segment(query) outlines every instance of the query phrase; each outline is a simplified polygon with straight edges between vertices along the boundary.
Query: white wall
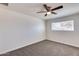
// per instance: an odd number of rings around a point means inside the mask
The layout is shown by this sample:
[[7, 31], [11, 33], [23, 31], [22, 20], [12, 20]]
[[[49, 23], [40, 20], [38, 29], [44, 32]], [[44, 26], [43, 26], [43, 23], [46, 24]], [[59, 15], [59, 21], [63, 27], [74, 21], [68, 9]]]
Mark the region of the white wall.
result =
[[[79, 14], [74, 14], [76, 15], [67, 16], [62, 18], [54, 19], [53, 19], [46, 21], [47, 31], [46, 35], [48, 40], [50, 40], [62, 43], [75, 46], [78, 47], [79, 47]], [[64, 31], [57, 32], [53, 32], [51, 29], [51, 24], [52, 22], [56, 22], [67, 21], [68, 20], [74, 20], [75, 25], [74, 23], [75, 29], [75, 31], [73, 32], [62, 32]]]
[[45, 25], [43, 20], [37, 19], [39, 18], [33, 18], [35, 17], [25, 15], [11, 11], [4, 8], [0, 7], [0, 54], [3, 53], [13, 50], [19, 48], [26, 46], [30, 44], [31, 44], [41, 41], [45, 39], [45, 26], [43, 25]]

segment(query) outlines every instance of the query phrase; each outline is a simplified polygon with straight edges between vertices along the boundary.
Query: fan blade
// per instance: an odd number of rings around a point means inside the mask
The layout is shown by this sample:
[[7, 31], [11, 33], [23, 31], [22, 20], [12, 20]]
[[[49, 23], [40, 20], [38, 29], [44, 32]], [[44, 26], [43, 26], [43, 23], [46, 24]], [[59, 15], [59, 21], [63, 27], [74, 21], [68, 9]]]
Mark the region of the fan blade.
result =
[[50, 13], [55, 14], [56, 14], [58, 13], [52, 12]]
[[48, 11], [38, 11], [40, 12], [36, 12], [39, 13], [46, 13]]
[[51, 9], [51, 11], [57, 10], [63, 8], [62, 4], [61, 6], [59, 6], [55, 8]]
[[47, 13], [44, 15], [47, 16]]
[[46, 10], [49, 11], [48, 6], [45, 4], [43, 5]]

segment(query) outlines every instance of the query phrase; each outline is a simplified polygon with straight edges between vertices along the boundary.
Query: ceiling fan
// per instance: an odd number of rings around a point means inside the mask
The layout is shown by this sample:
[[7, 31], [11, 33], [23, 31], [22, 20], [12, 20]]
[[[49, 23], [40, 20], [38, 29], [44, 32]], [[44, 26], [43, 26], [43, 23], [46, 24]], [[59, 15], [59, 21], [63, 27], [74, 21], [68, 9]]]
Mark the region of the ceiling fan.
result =
[[49, 6], [46, 5], [48, 4], [43, 4], [43, 7], [47, 10], [45, 11], [41, 11], [36, 13], [46, 13], [45, 16], [49, 15], [50, 14], [57, 14], [57, 13], [53, 11], [63, 8], [63, 5], [57, 6], [59, 7], [52, 8]]

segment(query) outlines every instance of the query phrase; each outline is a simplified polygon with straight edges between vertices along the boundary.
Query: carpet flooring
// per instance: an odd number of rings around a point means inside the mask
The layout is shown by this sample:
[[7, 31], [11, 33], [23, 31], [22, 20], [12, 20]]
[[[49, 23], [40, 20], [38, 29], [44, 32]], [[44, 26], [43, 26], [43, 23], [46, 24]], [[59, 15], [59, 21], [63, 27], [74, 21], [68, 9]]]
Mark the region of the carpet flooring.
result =
[[9, 52], [5, 54], [0, 55], [1, 56], [79, 56], [79, 48], [74, 47], [62, 44], [51, 41], [47, 40], [43, 40], [45, 41], [42, 41], [38, 43], [34, 44], [21, 48], [14, 51]]

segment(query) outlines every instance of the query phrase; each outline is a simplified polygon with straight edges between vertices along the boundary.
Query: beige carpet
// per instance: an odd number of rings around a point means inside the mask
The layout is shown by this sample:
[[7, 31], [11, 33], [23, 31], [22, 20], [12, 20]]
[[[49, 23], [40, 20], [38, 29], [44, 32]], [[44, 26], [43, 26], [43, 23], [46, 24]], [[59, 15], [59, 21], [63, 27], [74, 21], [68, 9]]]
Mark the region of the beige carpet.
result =
[[46, 40], [44, 41], [42, 41], [38, 43], [24, 47], [25, 48], [18, 49], [14, 51], [1, 55], [2, 56], [75, 56], [79, 55], [79, 48], [77, 48], [70, 46], [58, 43]]

